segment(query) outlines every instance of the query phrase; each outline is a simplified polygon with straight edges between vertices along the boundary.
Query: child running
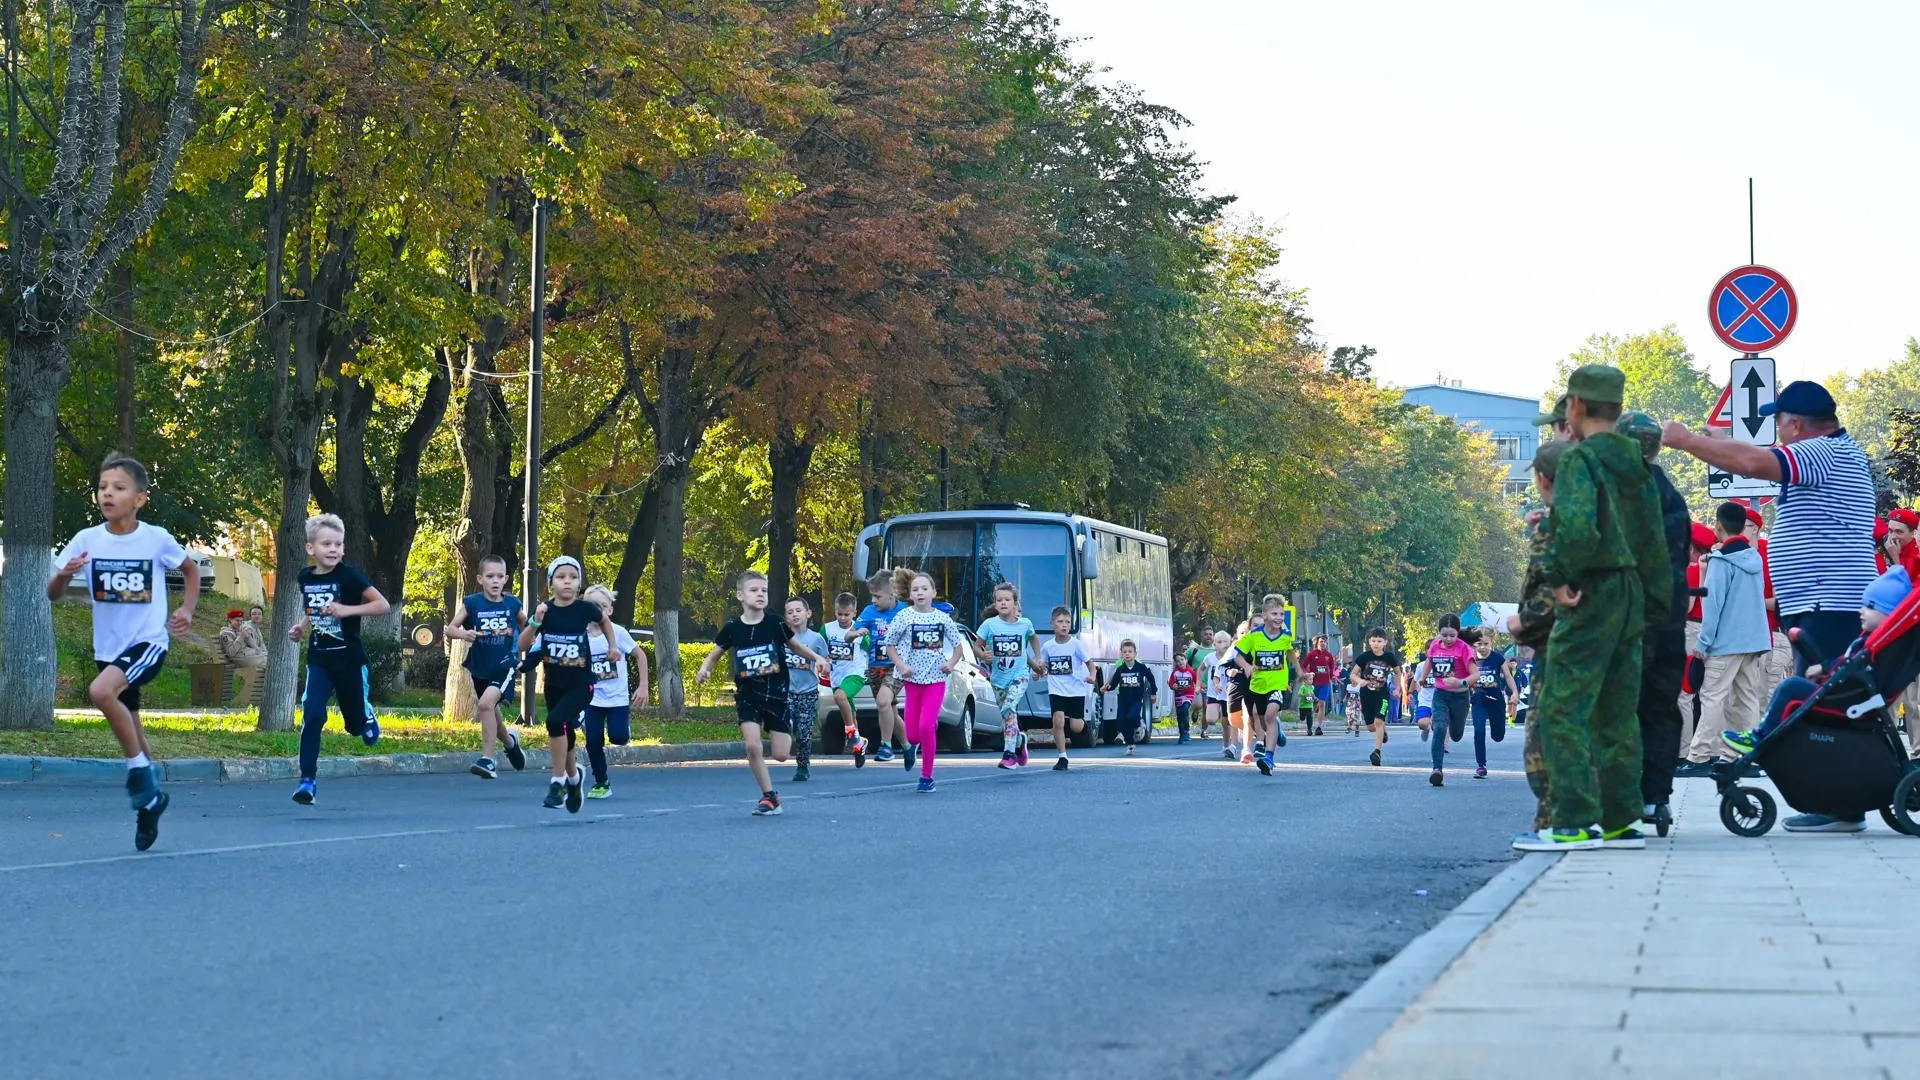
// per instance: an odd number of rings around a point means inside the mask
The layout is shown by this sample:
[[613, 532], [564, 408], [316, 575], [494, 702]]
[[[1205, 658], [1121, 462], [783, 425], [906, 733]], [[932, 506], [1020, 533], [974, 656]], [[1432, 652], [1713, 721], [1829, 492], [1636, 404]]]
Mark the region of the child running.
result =
[[607, 612], [581, 596], [583, 575], [580, 563], [570, 556], [559, 556], [546, 568], [551, 600], [541, 603], [521, 633], [520, 645], [524, 651], [541, 653], [543, 688], [552, 767], [550, 784], [542, 805], [550, 809], [564, 805], [569, 813], [579, 813], [584, 801], [584, 776], [574, 758], [581, 718], [594, 699], [596, 679], [591, 667], [590, 627], [597, 624], [605, 641], [619, 641]]
[[1388, 739], [1387, 727], [1391, 703], [1404, 659], [1396, 651], [1390, 648], [1388, 634], [1382, 626], [1367, 631], [1365, 649], [1355, 657], [1349, 672], [1350, 683], [1357, 695], [1357, 712], [1374, 735], [1374, 747], [1369, 757], [1371, 766], [1382, 766], [1383, 749]]
[[[917, 790], [922, 793], [935, 791], [933, 776], [940, 710], [946, 691], [946, 678], [962, 658], [963, 633], [948, 615], [934, 608], [935, 588], [932, 578], [925, 573], [912, 575], [909, 591], [910, 609], [893, 618], [885, 643], [890, 658], [905, 680], [906, 770], [911, 771], [918, 754], [922, 768]], [[962, 733], [971, 739], [971, 731]]]
[[1029, 759], [1025, 736], [1019, 724], [1018, 706], [1024, 701], [1032, 678], [1041, 668], [1036, 632], [1031, 621], [1018, 614], [1018, 589], [1013, 583], [1003, 582], [995, 585], [992, 596], [996, 615], [981, 623], [976, 635], [982, 652], [992, 657], [990, 681], [995, 691], [1003, 723], [1003, 753], [998, 768], [1011, 769], [1026, 765]]
[[1316, 635], [1311, 641], [1312, 649], [1304, 656], [1304, 670], [1310, 678], [1312, 689], [1311, 716], [1308, 726], [1311, 735], [1323, 735], [1325, 723], [1332, 706], [1337, 659], [1327, 648], [1328, 640], [1325, 635]]
[[297, 644], [306, 630], [311, 629], [299, 753], [300, 780], [292, 797], [297, 804], [311, 805], [315, 802], [318, 761], [329, 698], [337, 699], [346, 730], [369, 746], [376, 745], [381, 731], [371, 708], [369, 668], [360, 639], [360, 618], [387, 613], [391, 606], [360, 570], [344, 563], [345, 528], [339, 516], [324, 514], [309, 518], [306, 524], [307, 552], [314, 565], [302, 568], [297, 576], [305, 615], [289, 631], [289, 638]]
[[1510, 657], [1493, 649], [1494, 632], [1489, 628], [1479, 628], [1472, 632], [1472, 645], [1476, 660], [1472, 690], [1471, 709], [1474, 732], [1474, 747], [1476, 760], [1475, 779], [1485, 779], [1487, 775], [1487, 741], [1490, 726], [1494, 743], [1503, 741], [1507, 725], [1517, 705], [1518, 692], [1513, 675], [1513, 663]]
[[[104, 522], [79, 531], [54, 561], [59, 567], [46, 586], [50, 602], [61, 599], [74, 575], [88, 569], [97, 675], [89, 687], [89, 698], [106, 719], [123, 752], [127, 771], [126, 788], [136, 819], [135, 848], [148, 851], [157, 839], [159, 821], [171, 799], [158, 785], [140, 717], [141, 687], [156, 677], [164, 663], [172, 635], [189, 631], [199, 595], [199, 569], [169, 531], [137, 520], [149, 497], [149, 478], [144, 465], [127, 456], [108, 457], [97, 474], [96, 501]], [[179, 609], [168, 616], [165, 571], [180, 567], [184, 591]]]
[[1054, 745], [1058, 756], [1052, 771], [1068, 771], [1069, 765], [1067, 750], [1070, 726], [1072, 735], [1079, 735], [1085, 728], [1086, 685], [1097, 685], [1097, 677], [1081, 642], [1071, 634], [1072, 612], [1063, 604], [1052, 609], [1050, 621], [1054, 635], [1040, 646], [1040, 653], [1047, 679]]
[[1473, 648], [1460, 638], [1460, 626], [1457, 614], [1445, 613], [1438, 619], [1435, 639], [1428, 645], [1421, 683], [1432, 692], [1431, 772], [1428, 783], [1435, 787], [1444, 786], [1444, 757], [1449, 739], [1457, 743], [1464, 738], [1470, 707], [1469, 695], [1471, 674], [1477, 666]]
[[883, 647], [892, 621], [903, 609], [897, 600], [891, 572], [881, 569], [867, 580], [872, 602], [861, 611], [856, 621], [874, 647], [866, 680], [874, 699], [878, 732], [878, 745], [872, 753], [877, 761], [890, 761], [895, 756], [892, 747], [897, 715], [896, 700], [900, 682]]
[[445, 629], [446, 637], [471, 643], [462, 667], [469, 673], [476, 698], [475, 716], [482, 728], [483, 754], [469, 770], [483, 779], [497, 779], [496, 744], [501, 746], [514, 771], [524, 770], [526, 759], [518, 736], [501, 719], [501, 704], [514, 696], [518, 670], [517, 638], [525, 619], [521, 600], [504, 592], [510, 574], [504, 557], [489, 554], [480, 561], [477, 580], [482, 590], [458, 601]]
[[829, 648], [826, 638], [810, 628], [811, 608], [804, 598], [795, 596], [784, 604], [784, 618], [791, 635], [785, 658], [788, 670], [787, 719], [793, 734], [796, 769], [791, 779], [794, 783], [809, 782], [811, 751], [819, 705], [820, 680], [811, 664], [791, 647], [794, 642], [803, 646], [816, 657], [829, 656]]
[[[649, 669], [646, 655], [626, 628], [612, 623], [611, 647], [600, 621], [589, 624], [589, 670], [594, 679], [592, 696], [583, 713], [587, 750], [594, 783], [585, 796], [590, 799], [605, 799], [612, 793], [605, 744], [628, 745], [631, 735], [631, 709], [646, 706], [649, 696]], [[610, 624], [615, 597], [609, 588], [594, 584], [583, 593], [583, 598], [593, 603]], [[630, 657], [634, 672], [634, 689], [628, 694], [628, 665]]]
[[855, 768], [862, 768], [866, 762], [867, 740], [859, 734], [854, 702], [860, 690], [865, 687], [869, 670], [870, 638], [867, 631], [856, 624], [857, 599], [851, 592], [842, 592], [835, 599], [835, 622], [826, 625], [823, 632], [831, 668], [829, 678], [835, 702], [843, 721], [846, 748], [853, 755]]
[[1189, 742], [1191, 716], [1195, 699], [1198, 694], [1200, 680], [1198, 671], [1193, 667], [1187, 653], [1183, 652], [1177, 656], [1168, 677], [1168, 683], [1173, 695], [1178, 731], [1178, 744], [1185, 744]]
[[1122, 641], [1120, 650], [1122, 659], [1110, 675], [1106, 687], [1109, 692], [1118, 691], [1117, 720], [1126, 747], [1125, 754], [1132, 757], [1136, 752], [1135, 731], [1145, 720], [1145, 705], [1150, 696], [1157, 696], [1158, 686], [1151, 669], [1137, 661], [1137, 644], [1130, 639]]
[[1213, 651], [1204, 657], [1207, 673], [1206, 712], [1202, 725], [1201, 738], [1206, 739], [1206, 724], [1208, 720], [1219, 721], [1223, 743], [1223, 759], [1232, 760], [1236, 755], [1231, 736], [1232, 725], [1229, 709], [1234, 677], [1237, 673], [1231, 635], [1225, 630], [1214, 632], [1212, 641]]
[[[732, 652], [736, 710], [750, 770], [762, 793], [752, 813], [757, 817], [782, 814], [781, 797], [773, 787], [762, 747], [762, 731], [771, 735], [772, 757], [783, 762], [788, 755], [792, 735], [786, 711], [789, 682], [786, 660], [792, 633], [785, 622], [767, 619], [768, 585], [765, 574], [750, 569], [739, 576], [735, 589], [742, 611], [722, 628], [696, 676], [697, 684], [709, 679], [721, 655]], [[792, 650], [822, 675], [830, 670], [827, 660], [802, 643], [792, 643]]]
[[1262, 599], [1262, 623], [1244, 635], [1236, 645], [1239, 656], [1236, 662], [1248, 680], [1248, 739], [1252, 740], [1252, 761], [1264, 776], [1271, 776], [1273, 768], [1272, 749], [1285, 743], [1279, 722], [1282, 695], [1289, 685], [1293, 650], [1293, 637], [1284, 624], [1286, 607], [1285, 598], [1277, 594], [1269, 594]]

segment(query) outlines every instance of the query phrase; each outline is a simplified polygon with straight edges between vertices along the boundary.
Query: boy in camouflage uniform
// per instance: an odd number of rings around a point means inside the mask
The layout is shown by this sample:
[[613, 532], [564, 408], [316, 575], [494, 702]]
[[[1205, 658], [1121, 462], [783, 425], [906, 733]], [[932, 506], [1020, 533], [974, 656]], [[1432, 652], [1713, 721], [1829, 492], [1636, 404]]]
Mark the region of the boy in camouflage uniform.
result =
[[1580, 441], [1563, 453], [1554, 481], [1556, 497], [1550, 514], [1544, 580], [1554, 589], [1556, 615], [1550, 637], [1552, 674], [1535, 704], [1549, 720], [1540, 735], [1552, 795], [1552, 827], [1516, 837], [1513, 846], [1520, 851], [1644, 847], [1640, 782], [1642, 750], [1636, 715], [1642, 672], [1642, 635], [1649, 625], [1666, 617], [1670, 603], [1670, 567], [1661, 534], [1659, 499], [1638, 445], [1613, 430], [1624, 395], [1624, 374], [1608, 365], [1585, 365], [1572, 372], [1567, 388], [1566, 421]]
[[[1534, 702], [1540, 701], [1547, 670], [1548, 640], [1554, 618], [1554, 601], [1551, 588], [1545, 584], [1545, 561], [1549, 537], [1547, 511], [1538, 509], [1529, 514], [1527, 525], [1529, 557], [1518, 613], [1509, 618], [1508, 631], [1517, 643], [1534, 649], [1534, 666], [1529, 692]], [[1550, 789], [1541, 744], [1542, 712], [1536, 707], [1530, 709], [1524, 735], [1524, 757], [1527, 779], [1538, 801], [1533, 830], [1550, 829]], [[1565, 440], [1543, 443], [1532, 464], [1534, 482], [1544, 503], [1550, 508], [1553, 501], [1553, 481], [1558, 462], [1569, 445]]]
[[1688, 658], [1685, 630], [1689, 602], [1687, 576], [1691, 544], [1691, 517], [1686, 503], [1656, 459], [1662, 448], [1662, 426], [1646, 412], [1627, 412], [1618, 421], [1615, 429], [1639, 445], [1659, 499], [1662, 533], [1670, 576], [1670, 603], [1666, 619], [1650, 622], [1642, 643], [1643, 663], [1642, 685], [1637, 710], [1642, 743], [1642, 774], [1643, 822], [1655, 824], [1664, 836], [1673, 821], [1669, 806], [1674, 772], [1680, 750], [1680, 717], [1672, 703], [1679, 697]]

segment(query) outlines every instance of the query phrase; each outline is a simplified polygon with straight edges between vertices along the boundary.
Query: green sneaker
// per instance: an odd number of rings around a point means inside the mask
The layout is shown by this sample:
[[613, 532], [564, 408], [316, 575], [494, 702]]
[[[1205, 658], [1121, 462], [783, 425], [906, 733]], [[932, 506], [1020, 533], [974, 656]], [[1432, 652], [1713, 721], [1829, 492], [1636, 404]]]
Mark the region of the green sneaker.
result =
[[1626, 826], [1616, 830], [1606, 831], [1601, 834], [1601, 847], [1608, 849], [1622, 849], [1631, 850], [1644, 849], [1646, 845], [1645, 836], [1636, 827]]
[[604, 799], [609, 797], [611, 793], [611, 787], [607, 784], [596, 783], [590, 788], [586, 795], [587, 799]]
[[1598, 833], [1590, 829], [1579, 829], [1565, 830], [1549, 828], [1517, 835], [1511, 845], [1513, 849], [1521, 851], [1559, 851], [1596, 849], [1602, 847], [1602, 839]]
[[799, 765], [796, 769], [792, 777], [792, 782], [808, 782], [810, 779], [810, 773], [809, 766], [805, 765]]

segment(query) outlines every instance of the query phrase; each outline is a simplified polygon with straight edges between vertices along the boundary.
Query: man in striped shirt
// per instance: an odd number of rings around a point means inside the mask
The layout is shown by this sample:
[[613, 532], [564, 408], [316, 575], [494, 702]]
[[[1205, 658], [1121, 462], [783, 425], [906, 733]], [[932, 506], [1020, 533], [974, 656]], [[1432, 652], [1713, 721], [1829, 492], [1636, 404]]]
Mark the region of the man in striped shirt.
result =
[[[1697, 434], [1674, 422], [1665, 425], [1665, 444], [1689, 454], [1722, 471], [1783, 484], [1769, 542], [1769, 564], [1781, 625], [1796, 630], [1823, 659], [1839, 656], [1860, 633], [1859, 599], [1876, 577], [1873, 534], [1877, 499], [1867, 455], [1837, 422], [1835, 401], [1821, 384], [1799, 380], [1786, 386], [1761, 413], [1776, 414], [1777, 446], [1757, 447]], [[1786, 828], [1796, 831], [1858, 831], [1861, 825], [1804, 813], [1786, 821]], [[1796, 653], [1795, 672], [1802, 675], [1809, 661]]]

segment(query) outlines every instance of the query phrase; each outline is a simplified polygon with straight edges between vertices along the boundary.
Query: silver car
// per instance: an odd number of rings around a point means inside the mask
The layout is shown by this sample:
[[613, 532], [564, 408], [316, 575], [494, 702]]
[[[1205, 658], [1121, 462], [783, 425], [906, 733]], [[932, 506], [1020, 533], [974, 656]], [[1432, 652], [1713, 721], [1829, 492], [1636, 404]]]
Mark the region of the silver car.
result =
[[[977, 746], [998, 750], [1003, 740], [997, 699], [986, 672], [979, 664], [970, 641], [961, 645], [962, 660], [949, 675], [939, 718], [938, 751], [945, 753], [965, 753]], [[831, 687], [822, 687], [816, 736], [823, 754], [842, 754], [846, 752], [844, 727]], [[877, 716], [871, 688], [863, 688], [853, 702], [861, 733], [872, 741], [878, 739]], [[903, 697], [896, 695], [896, 708], [903, 703]]]

